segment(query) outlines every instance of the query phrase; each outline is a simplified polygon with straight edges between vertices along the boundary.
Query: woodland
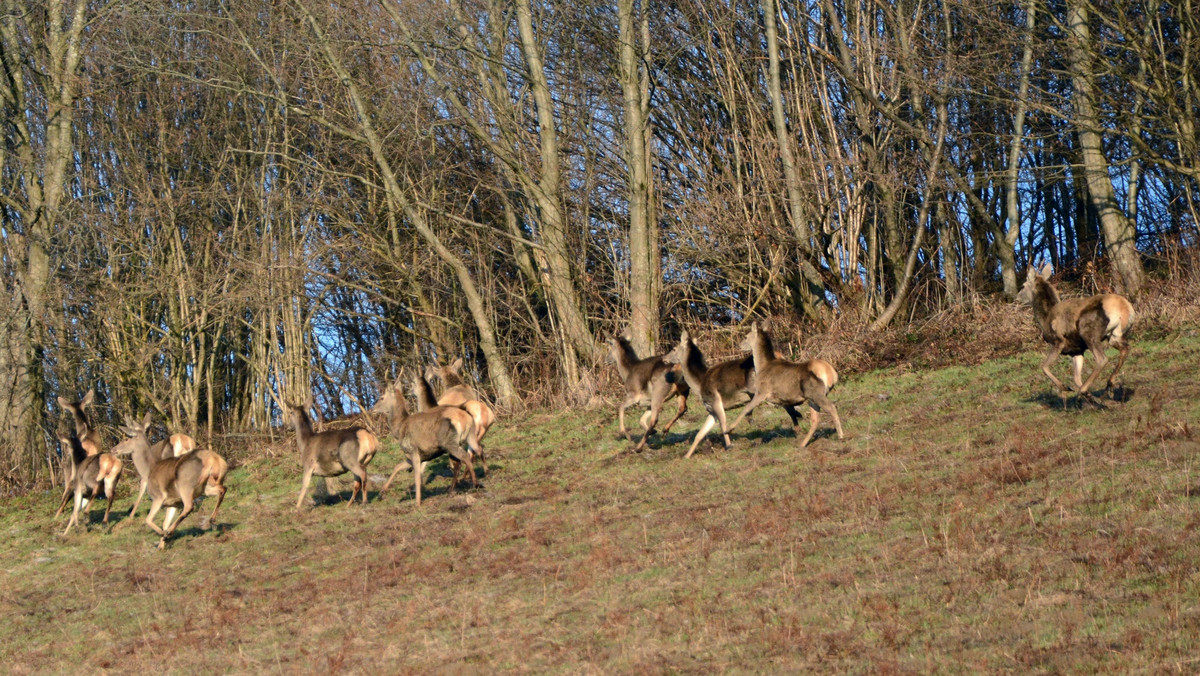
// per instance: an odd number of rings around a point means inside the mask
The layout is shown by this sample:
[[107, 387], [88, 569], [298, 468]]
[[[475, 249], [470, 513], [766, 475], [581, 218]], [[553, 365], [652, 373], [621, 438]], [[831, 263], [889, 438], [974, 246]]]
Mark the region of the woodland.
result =
[[588, 404], [612, 387], [604, 340], [627, 329], [637, 353], [665, 352], [685, 327], [697, 327], [727, 355], [752, 317], [816, 355], [823, 345], [869, 346], [881, 334], [904, 342], [922, 322], [958, 327], [1009, 313], [1030, 339], [1033, 321], [1012, 302], [1028, 265], [1048, 263], [1083, 292], [1117, 291], [1143, 309], [1168, 296], [1193, 305], [1200, 192], [1200, 9], [1192, 0], [697, 0], [534, 3], [530, 0], [229, 1], [0, 0], [0, 482], [7, 493], [54, 481], [63, 415], [54, 401], [96, 389], [101, 425], [149, 411], [164, 426], [220, 448], [281, 434], [283, 403], [313, 396], [329, 418], [368, 409], [402, 366], [464, 358], [467, 372], [503, 414]]

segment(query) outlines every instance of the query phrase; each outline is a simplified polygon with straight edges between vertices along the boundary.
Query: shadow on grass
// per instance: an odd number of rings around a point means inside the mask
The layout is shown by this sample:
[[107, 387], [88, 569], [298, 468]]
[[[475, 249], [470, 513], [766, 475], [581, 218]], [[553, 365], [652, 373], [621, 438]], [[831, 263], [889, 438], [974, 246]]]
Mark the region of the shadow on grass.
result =
[[1104, 410], [1108, 408], [1104, 403], [1104, 398], [1116, 403], [1126, 403], [1132, 399], [1136, 391], [1132, 388], [1120, 386], [1113, 389], [1111, 393], [1105, 390], [1093, 391], [1093, 399], [1089, 400], [1073, 393], [1064, 401], [1057, 393], [1047, 392], [1042, 392], [1022, 400], [1025, 403], [1036, 403], [1047, 409], [1056, 410]]

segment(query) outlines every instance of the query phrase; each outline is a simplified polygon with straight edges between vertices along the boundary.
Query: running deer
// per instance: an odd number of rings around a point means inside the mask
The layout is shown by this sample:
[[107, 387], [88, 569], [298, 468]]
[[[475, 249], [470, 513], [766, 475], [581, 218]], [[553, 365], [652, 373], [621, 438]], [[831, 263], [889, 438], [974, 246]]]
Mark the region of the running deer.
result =
[[[1061, 354], [1072, 356], [1074, 390], [1087, 400], [1096, 403], [1090, 391], [1091, 386], [1109, 360], [1104, 353], [1110, 344], [1119, 350], [1118, 362], [1106, 382], [1105, 391], [1111, 390], [1113, 382], [1128, 356], [1131, 347], [1125, 336], [1134, 320], [1134, 309], [1128, 298], [1115, 294], [1102, 294], [1060, 301], [1056, 290], [1049, 280], [1052, 273], [1051, 266], [1047, 263], [1039, 273], [1032, 266], [1028, 271], [1025, 283], [1016, 300], [1032, 307], [1035, 320], [1045, 342], [1051, 346], [1041, 370], [1057, 388], [1065, 407], [1069, 389], [1052, 374], [1050, 367]], [[1085, 382], [1081, 380], [1085, 354], [1089, 349], [1092, 353], [1096, 365]]]
[[634, 448], [635, 453], [644, 450], [650, 435], [654, 432], [662, 407], [669, 397], [678, 397], [679, 410], [663, 429], [662, 434], [666, 435], [674, 424], [686, 413], [688, 396], [690, 389], [679, 368], [664, 361], [665, 354], [639, 360], [626, 335], [617, 335], [610, 340], [609, 359], [614, 362], [625, 387], [626, 397], [618, 407], [619, 433], [632, 443], [632, 438], [625, 425], [625, 410], [632, 405], [649, 405], [649, 409], [639, 419], [645, 433]]
[[[386, 492], [398, 473], [408, 465], [413, 470], [415, 498], [418, 508], [421, 503], [423, 464], [445, 454], [465, 466], [471, 478], [472, 487], [476, 486], [473, 457], [479, 450], [478, 438], [472, 416], [458, 407], [437, 406], [410, 414], [403, 392], [401, 381], [397, 381], [393, 387], [389, 387], [373, 410], [389, 416], [391, 435], [406, 456], [397, 465], [380, 492], [381, 495]], [[451, 490], [456, 490], [459, 477], [456, 464]], [[418, 382], [414, 387], [419, 396], [428, 397], [431, 393], [427, 391], [423, 394]], [[415, 380], [424, 380], [418, 372]]]
[[688, 333], [684, 331], [676, 348], [663, 357], [666, 363], [678, 365], [689, 387], [699, 393], [702, 402], [709, 415], [699, 430], [685, 458], [691, 457], [700, 443], [718, 421], [720, 425], [725, 449], [732, 447], [726, 417], [726, 410], [748, 402], [754, 390], [755, 379], [753, 357], [749, 356], [736, 358], [722, 363], [710, 369], [700, 351], [695, 345]]
[[[101, 436], [98, 430], [92, 427], [85, 409], [90, 406], [94, 398], [94, 390], [90, 389], [79, 402], [71, 402], [61, 396], [56, 399], [62, 409], [71, 413], [74, 419], [75, 435], [88, 455], [96, 455], [100, 453]], [[64, 486], [69, 489], [74, 480], [74, 466], [64, 452], [63, 458], [64, 474]], [[69, 448], [69, 444], [64, 444], [64, 448]]]
[[[182, 521], [194, 511], [197, 499], [202, 495], [217, 497], [216, 503], [205, 527], [212, 527], [227, 491], [224, 481], [228, 466], [222, 456], [209, 450], [197, 450], [177, 456], [169, 454], [170, 443], [160, 442], [152, 446], [146, 434], [150, 426], [151, 416], [149, 411], [139, 423], [126, 418], [122, 430], [128, 437], [135, 463], [140, 459], [144, 462], [138, 471], [147, 470], [144, 476], [152, 504], [144, 523], [160, 536], [159, 549], [164, 549], [167, 541], [177, 530]], [[154, 523], [154, 519], [164, 505], [167, 509], [161, 528]]]
[[79, 520], [80, 511], [86, 512], [88, 505], [100, 496], [101, 490], [107, 502], [102, 523], [107, 524], [115, 495], [115, 490], [123, 465], [122, 461], [110, 453], [89, 453], [78, 436], [72, 434], [65, 437], [58, 437], [64, 448], [64, 454], [70, 452], [71, 479], [65, 490], [59, 507], [55, 514], [55, 519], [61, 514], [67, 503], [69, 496], [74, 493], [74, 509], [63, 533], [64, 537]]
[[[186, 434], [174, 434], [151, 445], [148, 440], [151, 413], [147, 412], [143, 421], [138, 423], [126, 417], [122, 432], [126, 434], [127, 438], [111, 450], [116, 455], [130, 455], [140, 479], [139, 492], [128, 515], [129, 519], [134, 516], [148, 488], [151, 469], [162, 459], [177, 457], [195, 450], [196, 446], [194, 439]], [[219, 481], [223, 481], [226, 470], [224, 458], [210, 451], [199, 451], [210, 464], [219, 464]]]
[[[428, 380], [428, 368], [424, 375], [418, 372], [413, 382], [413, 392], [417, 401], [417, 412], [424, 412], [438, 407], [439, 403]], [[459, 476], [461, 463], [451, 455], [450, 461], [455, 479]], [[476, 424], [475, 433], [477, 441], [482, 438], [474, 414], [471, 421]], [[479, 443], [479, 455], [482, 463], [483, 453], [482, 444]], [[401, 392], [397, 386], [395, 396], [401, 396]], [[467, 408], [460, 406], [464, 410], [471, 414]]]
[[751, 351], [755, 370], [755, 394], [729, 429], [733, 431], [757, 406], [765, 401], [783, 407], [790, 417], [795, 435], [799, 437], [801, 418], [795, 407], [808, 403], [809, 408], [810, 426], [800, 445], [801, 449], [810, 442], [820, 422], [820, 412], [828, 410], [834, 421], [838, 439], [844, 438], [841, 422], [836, 407], [827, 397], [838, 382], [838, 376], [833, 366], [824, 360], [816, 359], [798, 363], [777, 358], [769, 336], [754, 322], [741, 347]]
[[[444, 389], [441, 395], [437, 397], [436, 402], [438, 406], [456, 406], [464, 409], [470, 414], [475, 425], [476, 436], [480, 444], [495, 420], [494, 411], [481, 399], [476, 391], [464, 383], [459, 373], [463, 363], [461, 358], [458, 358], [448, 366], [431, 365], [427, 368], [423, 379], [428, 387], [428, 381], [436, 378], [441, 380]], [[486, 463], [481, 444], [478, 452], [481, 469], [486, 473]], [[418, 392], [418, 403], [421, 395]]]
[[368, 502], [368, 476], [365, 470], [378, 449], [378, 438], [370, 431], [360, 427], [314, 432], [311, 420], [306, 409], [312, 405], [311, 397], [305, 406], [286, 404], [292, 413], [302, 469], [302, 484], [296, 506], [297, 510], [301, 509], [313, 475], [324, 477], [340, 476], [348, 471], [354, 475], [355, 483], [347, 506], [352, 505], [356, 496], [361, 492], [361, 500], [364, 505]]

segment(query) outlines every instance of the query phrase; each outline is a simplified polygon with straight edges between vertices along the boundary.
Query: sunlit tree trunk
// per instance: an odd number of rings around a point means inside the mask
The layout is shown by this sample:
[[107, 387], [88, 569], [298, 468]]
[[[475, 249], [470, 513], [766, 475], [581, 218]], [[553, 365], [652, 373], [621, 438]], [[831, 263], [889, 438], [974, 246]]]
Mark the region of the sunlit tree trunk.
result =
[[1106, 250], [1116, 272], [1121, 290], [1128, 295], [1136, 296], [1144, 283], [1144, 269], [1136, 247], [1136, 232], [1134, 226], [1120, 207], [1108, 172], [1109, 166], [1103, 150], [1098, 114], [1095, 107], [1095, 95], [1093, 89], [1093, 44], [1088, 23], [1088, 10], [1080, 0], [1073, 0], [1068, 11], [1068, 25], [1073, 39], [1070, 50], [1070, 60], [1073, 88], [1072, 99], [1075, 115], [1074, 121], [1080, 142], [1083, 180], [1086, 184], [1091, 206], [1097, 214]]

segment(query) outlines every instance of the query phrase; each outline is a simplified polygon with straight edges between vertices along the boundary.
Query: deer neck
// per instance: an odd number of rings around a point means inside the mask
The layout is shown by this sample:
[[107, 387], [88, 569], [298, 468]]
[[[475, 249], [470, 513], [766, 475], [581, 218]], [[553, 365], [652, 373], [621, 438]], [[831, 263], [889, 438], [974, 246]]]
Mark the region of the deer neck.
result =
[[774, 359], [774, 353], [773, 346], [768, 336], [760, 330], [753, 337], [751, 343], [751, 351], [756, 371], [767, 365], [770, 361]]
[[404, 397], [399, 393], [397, 393], [395, 402], [390, 411], [390, 426], [393, 434], [398, 434], [406, 424], [409, 417], [409, 412]]
[[143, 476], [149, 476], [149, 473], [161, 458], [156, 454], [152, 452], [152, 445], [144, 432], [139, 432], [132, 438], [137, 445], [131, 453], [135, 465]]
[[306, 448], [309, 440], [314, 435], [310, 419], [306, 412], [301, 409], [294, 409], [293, 414], [297, 435], [298, 445], [302, 451]]
[[702, 354], [694, 344], [690, 343], [686, 347], [685, 353], [680, 361], [679, 366], [689, 386], [699, 392], [703, 391], [702, 382], [708, 370]]
[[76, 436], [69, 439], [70, 455], [70, 459], [72, 467], [76, 467], [84, 461], [89, 456], [83, 446], [79, 437]]
[[634, 364], [639, 360], [631, 345], [623, 338], [617, 337], [613, 352], [613, 356], [616, 363], [617, 369], [622, 379], [627, 379]]
[[428, 381], [423, 377], [418, 377], [414, 385], [414, 392], [416, 396], [418, 404], [418, 410], [421, 411], [437, 406], [436, 398]]
[[1032, 307], [1037, 324], [1044, 332], [1048, 327], [1051, 311], [1059, 302], [1058, 294], [1054, 288], [1046, 281], [1038, 279], [1035, 285], [1033, 296]]
[[75, 428], [76, 437], [81, 441], [87, 438], [91, 430], [90, 425], [85, 413], [80, 408], [72, 407], [71, 411], [73, 416]]

